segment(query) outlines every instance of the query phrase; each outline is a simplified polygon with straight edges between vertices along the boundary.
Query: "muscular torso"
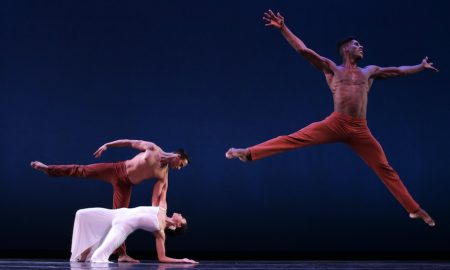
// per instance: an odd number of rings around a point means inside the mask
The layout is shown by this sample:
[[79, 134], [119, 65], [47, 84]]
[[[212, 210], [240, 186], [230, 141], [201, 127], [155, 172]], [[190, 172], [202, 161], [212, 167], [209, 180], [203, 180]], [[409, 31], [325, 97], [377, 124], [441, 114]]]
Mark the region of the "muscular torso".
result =
[[366, 118], [368, 94], [373, 81], [370, 77], [369, 68], [345, 68], [341, 66], [337, 66], [333, 73], [325, 73], [327, 81], [333, 95], [334, 107], [334, 111], [346, 114], [356, 118]]
[[130, 180], [134, 184], [138, 184], [142, 182], [146, 179], [153, 178], [157, 178], [157, 180], [162, 180], [167, 178], [168, 170], [168, 166], [161, 167], [160, 158], [160, 153], [161, 149], [156, 148], [151, 150], [147, 150], [138, 154], [133, 158], [126, 161], [126, 167], [128, 176]]

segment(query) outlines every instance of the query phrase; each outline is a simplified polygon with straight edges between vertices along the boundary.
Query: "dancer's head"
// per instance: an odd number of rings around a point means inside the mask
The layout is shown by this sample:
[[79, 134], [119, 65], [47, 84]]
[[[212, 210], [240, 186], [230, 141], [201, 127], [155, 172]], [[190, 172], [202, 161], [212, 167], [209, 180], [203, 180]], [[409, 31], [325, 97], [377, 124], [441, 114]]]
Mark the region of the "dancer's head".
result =
[[178, 156], [170, 160], [169, 165], [171, 169], [178, 169], [178, 170], [187, 166], [189, 162], [189, 157], [187, 153], [184, 149], [179, 149], [173, 152]]
[[181, 214], [177, 213], [173, 213], [172, 217], [168, 218], [169, 223], [167, 227], [166, 225], [165, 231], [166, 235], [180, 235], [185, 233], [187, 229], [187, 220]]
[[349, 56], [354, 59], [357, 60], [361, 60], [363, 57], [363, 46], [357, 41], [355, 37], [351, 36], [345, 38], [338, 42], [337, 47], [338, 51], [342, 58], [346, 58], [344, 57]]

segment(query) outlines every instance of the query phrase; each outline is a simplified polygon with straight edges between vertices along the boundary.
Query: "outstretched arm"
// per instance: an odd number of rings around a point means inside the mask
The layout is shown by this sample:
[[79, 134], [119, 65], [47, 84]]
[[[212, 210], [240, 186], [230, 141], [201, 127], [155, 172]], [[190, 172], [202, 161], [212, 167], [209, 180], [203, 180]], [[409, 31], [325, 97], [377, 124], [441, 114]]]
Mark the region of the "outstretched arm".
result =
[[310, 62], [312, 65], [326, 73], [332, 73], [336, 65], [333, 61], [318, 54], [314, 51], [306, 46], [302, 40], [293, 34], [285, 24], [284, 22], [284, 18], [279, 12], [275, 15], [272, 10], [268, 10], [264, 15], [263, 19], [267, 22], [265, 26], [272, 26], [281, 30], [282, 34], [293, 48]]
[[118, 140], [110, 142], [109, 142], [101, 146], [94, 154], [96, 158], [100, 157], [102, 153], [108, 149], [110, 147], [131, 147], [140, 151], [153, 150], [157, 147], [154, 143], [146, 141], [141, 140], [137, 140], [121, 139], [122, 140]]
[[397, 77], [409, 75], [417, 73], [426, 69], [429, 69], [438, 72], [438, 68], [437, 70], [433, 65], [433, 63], [428, 61], [428, 57], [425, 57], [420, 64], [412, 66], [389, 67], [382, 67], [372, 66], [371, 77], [375, 79], [380, 79]]

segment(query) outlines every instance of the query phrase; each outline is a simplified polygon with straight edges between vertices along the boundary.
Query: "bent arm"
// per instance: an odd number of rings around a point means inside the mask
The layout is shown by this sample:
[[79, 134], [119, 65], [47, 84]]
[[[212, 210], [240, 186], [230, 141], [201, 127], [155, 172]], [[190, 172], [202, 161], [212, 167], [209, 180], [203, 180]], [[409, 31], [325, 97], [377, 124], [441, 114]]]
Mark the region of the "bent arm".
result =
[[387, 67], [385, 67], [371, 66], [371, 77], [375, 79], [379, 79], [390, 78], [405, 76], [417, 73], [422, 71], [426, 69], [430, 69], [435, 71], [439, 71], [433, 66], [433, 63], [429, 62], [428, 61], [428, 57], [425, 57], [420, 64], [412, 66]]
[[107, 147], [131, 147], [138, 150], [142, 151], [151, 150], [155, 149], [156, 145], [154, 143], [146, 141], [140, 140], [139, 140], [120, 139], [115, 141], [109, 142], [104, 145]]
[[122, 140], [118, 140], [106, 143], [99, 148], [95, 153], [94, 151], [94, 156], [97, 158], [101, 156], [103, 152], [107, 150], [110, 147], [131, 147], [141, 151], [152, 150], [156, 149], [156, 144], [149, 142], [140, 140], [136, 140], [120, 139]]

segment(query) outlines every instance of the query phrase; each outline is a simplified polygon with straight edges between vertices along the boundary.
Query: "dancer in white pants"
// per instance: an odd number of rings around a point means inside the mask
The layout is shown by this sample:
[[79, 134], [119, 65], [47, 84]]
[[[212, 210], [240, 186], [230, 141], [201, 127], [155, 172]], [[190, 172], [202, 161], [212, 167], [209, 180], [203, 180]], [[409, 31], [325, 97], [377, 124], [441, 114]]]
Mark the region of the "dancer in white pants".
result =
[[161, 262], [197, 263], [197, 262], [186, 258], [182, 259], [178, 259], [167, 257], [165, 253], [165, 230], [173, 230], [177, 231], [182, 230], [186, 227], [187, 221], [181, 214], [175, 213], [170, 218], [166, 214], [167, 203], [166, 201], [167, 187], [168, 183], [166, 182], [163, 187], [160, 195], [159, 206], [152, 206], [144, 207], [112, 209], [98, 208], [90, 208], [78, 210], [75, 219], [73, 232], [71, 252], [71, 261], [109, 262], [109, 256], [124, 242], [128, 235], [138, 229], [142, 229], [153, 233], [155, 237], [158, 260]]

